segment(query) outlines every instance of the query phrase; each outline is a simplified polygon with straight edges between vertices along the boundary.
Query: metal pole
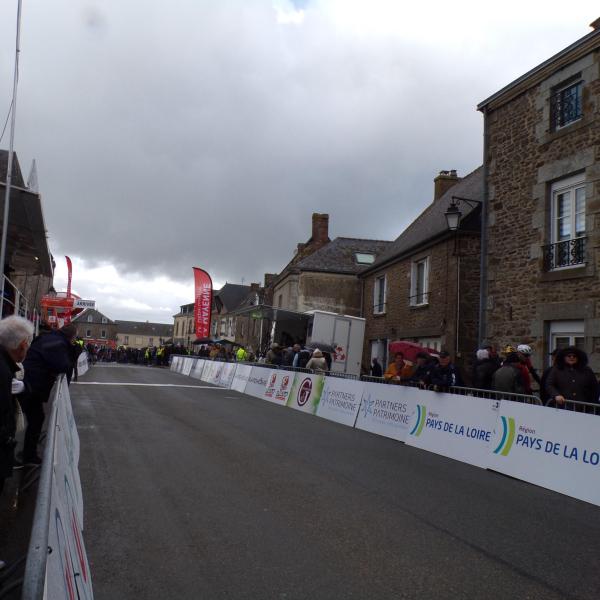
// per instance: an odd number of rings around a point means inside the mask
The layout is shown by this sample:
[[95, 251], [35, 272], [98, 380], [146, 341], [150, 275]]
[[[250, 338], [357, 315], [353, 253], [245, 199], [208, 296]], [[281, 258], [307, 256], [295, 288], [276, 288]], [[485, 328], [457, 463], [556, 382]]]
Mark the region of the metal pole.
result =
[[[6, 186], [5, 190], [4, 211], [2, 234], [0, 249], [0, 265], [4, 274], [8, 228], [8, 224], [10, 201], [10, 193], [12, 182], [12, 168], [14, 149], [14, 135], [16, 115], [17, 86], [18, 82], [18, 67], [20, 48], [21, 0], [18, 0], [17, 15], [16, 47], [14, 73], [12, 102], [11, 107], [11, 122], [9, 152], [8, 156]], [[5, 279], [3, 275], [2, 280], [0, 302], [0, 317], [3, 313]]]
[[487, 292], [487, 262], [488, 240], [488, 231], [487, 227], [488, 215], [489, 194], [488, 187], [488, 153], [489, 141], [487, 108], [483, 110], [484, 122], [483, 175], [483, 201], [480, 214], [481, 222], [480, 249], [480, 287], [479, 310], [479, 348], [482, 345], [487, 335], [486, 326]]

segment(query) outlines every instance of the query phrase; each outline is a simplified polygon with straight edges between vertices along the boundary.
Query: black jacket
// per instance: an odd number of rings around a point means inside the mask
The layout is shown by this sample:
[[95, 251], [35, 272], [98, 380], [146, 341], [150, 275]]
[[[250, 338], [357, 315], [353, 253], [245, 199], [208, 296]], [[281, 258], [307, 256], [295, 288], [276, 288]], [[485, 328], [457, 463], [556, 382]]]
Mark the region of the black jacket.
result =
[[458, 369], [454, 364], [450, 363], [446, 367], [439, 364], [431, 368], [431, 369], [425, 378], [425, 383], [433, 385], [439, 388], [458, 387], [463, 387], [463, 382]]
[[492, 382], [494, 373], [498, 370], [500, 366], [499, 361], [493, 358], [489, 358], [476, 362], [473, 373], [473, 384], [475, 388], [479, 389], [492, 390]]
[[[600, 390], [598, 382], [592, 370], [587, 364], [587, 355], [578, 349], [571, 346], [560, 351], [557, 355], [555, 365], [548, 374], [546, 382], [546, 392], [551, 400], [558, 395], [562, 395], [565, 399], [593, 403], [598, 403]], [[573, 367], [568, 366], [565, 362], [565, 355], [574, 352], [578, 357], [578, 363]]]
[[33, 340], [23, 364], [25, 373], [24, 382], [33, 394], [40, 397], [43, 401], [47, 401], [51, 390], [58, 375], [70, 372], [73, 367], [71, 345], [67, 337], [60, 330], [40, 336]]
[[12, 393], [12, 379], [19, 368], [3, 347], [0, 347], [0, 479], [8, 477], [12, 474], [12, 470], [14, 457], [14, 448], [15, 444], [14, 439], [16, 427], [15, 418], [15, 408], [14, 399]]

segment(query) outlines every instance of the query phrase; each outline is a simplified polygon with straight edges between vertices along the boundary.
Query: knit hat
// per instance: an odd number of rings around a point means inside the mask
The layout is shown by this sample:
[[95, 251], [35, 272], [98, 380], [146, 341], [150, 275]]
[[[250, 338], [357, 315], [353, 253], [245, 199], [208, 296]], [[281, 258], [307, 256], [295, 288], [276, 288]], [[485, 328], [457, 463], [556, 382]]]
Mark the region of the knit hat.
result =
[[487, 349], [479, 349], [476, 354], [477, 360], [481, 361], [489, 358], [489, 353]]
[[319, 358], [323, 357], [323, 354], [320, 349], [315, 349], [312, 354], [312, 357]]

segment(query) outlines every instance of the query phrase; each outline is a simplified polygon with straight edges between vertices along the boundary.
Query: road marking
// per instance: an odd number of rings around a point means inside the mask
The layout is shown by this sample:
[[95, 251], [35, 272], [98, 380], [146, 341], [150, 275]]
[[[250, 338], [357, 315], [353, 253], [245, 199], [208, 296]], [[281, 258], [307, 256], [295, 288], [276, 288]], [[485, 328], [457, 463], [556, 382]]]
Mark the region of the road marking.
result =
[[187, 385], [181, 384], [148, 383], [126, 382], [92, 382], [74, 381], [73, 384], [80, 385], [95, 385], [118, 386], [135, 386], [158, 387], [171, 387], [186, 388], [222, 390], [228, 390], [228, 388], [222, 388], [210, 386]]

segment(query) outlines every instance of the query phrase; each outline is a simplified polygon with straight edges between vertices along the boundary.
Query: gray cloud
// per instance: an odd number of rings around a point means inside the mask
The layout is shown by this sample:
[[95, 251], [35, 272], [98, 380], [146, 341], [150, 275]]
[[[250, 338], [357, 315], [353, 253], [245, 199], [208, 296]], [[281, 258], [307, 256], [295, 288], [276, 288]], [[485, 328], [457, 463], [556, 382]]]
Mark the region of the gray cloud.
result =
[[[306, 10], [302, 24], [280, 24], [270, 2], [211, 1], [143, 2], [57, 0], [52, 3], [29, 3], [24, 13], [17, 146], [21, 159], [37, 158], [47, 223], [54, 252], [78, 255], [89, 261], [110, 261], [122, 270], [151, 277], [163, 273], [180, 280], [190, 279], [191, 265], [206, 267], [218, 281], [258, 281], [265, 271], [278, 271], [289, 259], [296, 243], [309, 237], [311, 212], [329, 212], [331, 234], [392, 240], [431, 199], [433, 176], [441, 169], [457, 168], [463, 175], [481, 163], [482, 120], [474, 105], [514, 78], [585, 33], [586, 19], [578, 14], [552, 38], [538, 21], [489, 27], [490, 21], [466, 23], [464, 29], [439, 38], [429, 34], [432, 21], [413, 24], [422, 30], [422, 40], [413, 35], [363, 34], [337, 27], [318, 3], [296, 0], [287, 7]], [[8, 82], [11, 61], [1, 61], [0, 76]]]

